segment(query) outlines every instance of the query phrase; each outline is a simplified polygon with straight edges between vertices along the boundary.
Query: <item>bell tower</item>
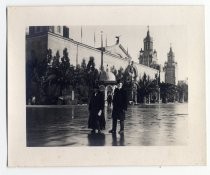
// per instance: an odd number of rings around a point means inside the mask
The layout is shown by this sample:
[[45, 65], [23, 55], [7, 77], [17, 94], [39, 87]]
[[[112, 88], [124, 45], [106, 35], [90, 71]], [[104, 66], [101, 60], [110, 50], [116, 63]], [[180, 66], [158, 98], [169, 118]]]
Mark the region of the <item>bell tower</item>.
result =
[[147, 34], [143, 41], [144, 45], [144, 49], [141, 48], [139, 55], [139, 63], [145, 65], [149, 67], [151, 67], [155, 64], [157, 64], [157, 51], [155, 50], [153, 50], [153, 39], [150, 35], [149, 26], [147, 26]]
[[153, 51], [153, 40], [151, 36], [150, 35], [149, 26], [147, 26], [148, 30], [147, 31], [147, 35], [144, 39], [144, 51], [148, 52]]
[[167, 55], [167, 62], [165, 64], [165, 82], [167, 83], [176, 85], [177, 83], [177, 62], [175, 62], [175, 55], [172, 49], [171, 43], [170, 45], [170, 49]]

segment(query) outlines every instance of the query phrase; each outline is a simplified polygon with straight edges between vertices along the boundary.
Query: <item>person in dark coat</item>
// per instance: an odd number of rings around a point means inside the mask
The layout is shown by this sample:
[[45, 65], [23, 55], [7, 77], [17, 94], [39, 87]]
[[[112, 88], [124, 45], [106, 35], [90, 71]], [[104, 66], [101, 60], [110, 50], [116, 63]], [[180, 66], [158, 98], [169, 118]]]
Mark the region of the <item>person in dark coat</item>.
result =
[[97, 85], [94, 87], [94, 91], [90, 99], [89, 108], [89, 113], [88, 128], [90, 128], [93, 130], [90, 132], [95, 133], [95, 132], [97, 129], [100, 134], [101, 130], [104, 130], [105, 128], [105, 124], [104, 109], [104, 95], [103, 93], [99, 91], [99, 87]]
[[110, 93], [108, 93], [107, 101], [109, 109], [111, 107], [112, 99], [112, 94]]
[[125, 112], [127, 109], [127, 94], [125, 90], [123, 89], [122, 88], [122, 82], [118, 82], [117, 88], [115, 89], [113, 99], [113, 103], [112, 120], [112, 129], [108, 132], [111, 133], [116, 133], [117, 124], [117, 120], [120, 120], [120, 129], [119, 134], [125, 133], [124, 132], [124, 128]]

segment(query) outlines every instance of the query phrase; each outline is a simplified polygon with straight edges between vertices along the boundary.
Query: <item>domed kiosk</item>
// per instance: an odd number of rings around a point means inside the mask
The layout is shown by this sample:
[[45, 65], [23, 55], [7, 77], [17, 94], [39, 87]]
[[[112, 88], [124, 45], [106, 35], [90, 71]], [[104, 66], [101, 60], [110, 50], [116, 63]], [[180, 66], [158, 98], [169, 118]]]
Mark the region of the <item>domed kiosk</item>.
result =
[[99, 87], [100, 91], [104, 92], [105, 98], [105, 102], [107, 99], [107, 97], [109, 94], [113, 95], [114, 90], [116, 86], [116, 78], [114, 74], [110, 71], [108, 66], [107, 64], [106, 72], [102, 66], [102, 68], [99, 75]]

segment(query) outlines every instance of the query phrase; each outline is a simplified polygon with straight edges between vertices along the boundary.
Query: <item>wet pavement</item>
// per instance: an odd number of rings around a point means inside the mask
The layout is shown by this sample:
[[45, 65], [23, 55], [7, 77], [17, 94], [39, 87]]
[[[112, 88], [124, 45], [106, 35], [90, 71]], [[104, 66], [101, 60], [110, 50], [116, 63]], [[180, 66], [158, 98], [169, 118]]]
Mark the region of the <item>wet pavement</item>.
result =
[[[178, 103], [174, 104], [153, 104], [129, 106], [127, 113], [126, 111], [125, 130], [124, 134], [111, 134], [107, 132], [111, 127], [111, 109], [105, 108], [106, 128], [101, 134], [91, 134], [89, 129], [87, 128], [88, 114], [88, 109], [86, 105], [82, 106], [27, 106], [26, 110], [27, 118], [27, 146], [43, 147], [72, 146], [156, 146], [183, 145], [187, 144], [188, 128], [188, 103]], [[118, 124], [118, 131], [119, 129], [119, 122]]]

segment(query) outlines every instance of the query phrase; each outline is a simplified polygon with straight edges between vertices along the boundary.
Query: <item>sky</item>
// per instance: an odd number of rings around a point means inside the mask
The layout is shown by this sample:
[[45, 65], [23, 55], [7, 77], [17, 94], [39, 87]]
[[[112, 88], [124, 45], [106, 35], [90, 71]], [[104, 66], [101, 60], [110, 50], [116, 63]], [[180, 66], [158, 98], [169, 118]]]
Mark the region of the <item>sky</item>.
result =
[[[70, 26], [70, 38], [75, 40], [81, 42], [81, 27], [82, 29], [82, 42], [87, 45], [94, 46], [94, 32], [95, 34], [95, 47], [101, 47], [101, 31], [103, 31], [103, 40], [105, 45], [107, 37], [107, 45], [109, 46], [115, 44], [116, 40], [115, 36], [120, 36], [120, 44], [127, 50], [131, 56], [133, 61], [138, 62], [138, 58], [140, 49], [143, 48], [143, 40], [146, 36], [148, 28], [148, 26]], [[170, 43], [175, 54], [175, 60], [178, 64], [178, 80], [185, 80], [188, 76], [188, 72], [187, 68], [188, 66], [189, 52], [187, 48], [187, 29], [183, 26], [149, 26], [150, 35], [153, 39], [153, 47], [157, 52], [158, 63], [163, 65], [167, 60], [167, 54], [170, 48]]]

